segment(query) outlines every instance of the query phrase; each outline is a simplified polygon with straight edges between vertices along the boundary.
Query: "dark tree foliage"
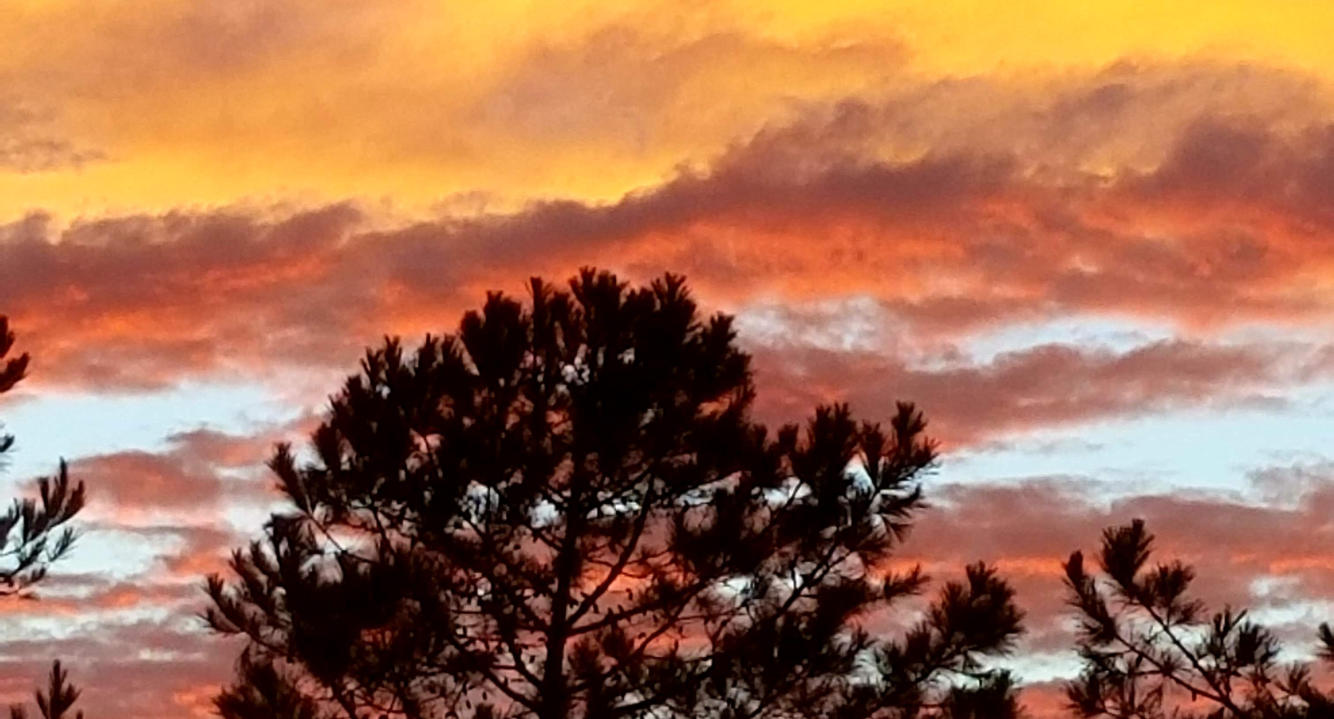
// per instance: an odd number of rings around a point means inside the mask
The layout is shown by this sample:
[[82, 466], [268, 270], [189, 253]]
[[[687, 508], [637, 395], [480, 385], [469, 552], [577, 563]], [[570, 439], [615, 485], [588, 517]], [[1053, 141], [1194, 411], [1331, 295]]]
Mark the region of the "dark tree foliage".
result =
[[[7, 317], [0, 315], [0, 362], [0, 394], [9, 391], [25, 376], [30, 357], [25, 353], [16, 357], [8, 357], [15, 340], [15, 334], [9, 329]], [[0, 442], [0, 451], [6, 451], [12, 444], [12, 437], [5, 436]]]
[[[1270, 631], [1248, 620], [1246, 612], [1228, 608], [1212, 614], [1188, 593], [1195, 571], [1178, 561], [1150, 566], [1153, 538], [1140, 519], [1128, 525], [1105, 529], [1098, 561], [1103, 576], [1088, 573], [1081, 552], [1074, 552], [1064, 566], [1072, 604], [1080, 613], [1078, 649], [1085, 667], [1080, 677], [1066, 687], [1071, 708], [1083, 717], [1207, 717], [1211, 719], [1281, 719], [1305, 717], [1334, 717], [1334, 698], [1312, 686], [1310, 668], [1300, 663], [1280, 663], [1278, 642]], [[1327, 625], [1320, 625], [1321, 657], [1334, 660], [1334, 634]]]
[[[38, 499], [16, 499], [7, 511], [0, 515], [0, 597], [19, 595], [44, 577], [50, 564], [65, 556], [72, 548], [76, 534], [67, 524], [84, 506], [84, 485], [71, 486], [65, 463], [61, 461], [58, 475], [53, 479], [38, 479]], [[37, 690], [34, 698], [43, 719], [82, 719], [82, 712], [71, 715], [70, 711], [80, 692], [67, 682], [67, 674], [57, 660], [52, 666], [47, 693]], [[29, 355], [9, 356], [16, 339], [5, 316], [0, 315], [0, 394], [7, 392], [26, 376]], [[14, 437], [0, 434], [0, 456], [13, 447]], [[12, 705], [10, 712], [12, 719], [26, 719], [26, 710], [20, 705]]]
[[[284, 664], [285, 672], [241, 679], [218, 703], [232, 708], [232, 697], [299, 692], [336, 716], [461, 717], [995, 717], [1014, 705], [1007, 677], [980, 662], [1007, 649], [1021, 624], [1010, 587], [985, 565], [969, 566], [965, 581], [945, 585], [917, 624], [900, 637], [870, 631], [893, 603], [924, 588], [921, 571], [892, 574], [885, 566], [923, 501], [918, 483], [937, 457], [920, 412], [902, 403], [887, 427], [856, 422], [844, 406], [819, 408], [807, 423], [770, 432], [747, 415], [753, 396], [748, 357], [736, 347], [730, 317], [701, 318], [681, 278], [672, 275], [633, 291], [610, 274], [585, 270], [564, 293], [534, 278], [527, 304], [493, 293], [480, 311], [466, 313], [456, 334], [431, 338], [409, 353], [394, 339], [366, 355], [359, 375], [349, 378], [314, 435], [308, 461], [280, 446], [270, 464], [291, 506], [267, 522], [264, 539], [234, 553], [231, 578], [211, 577], [209, 621], [219, 633], [247, 636], [250, 656]], [[288, 716], [233, 710], [232, 717]]]
[[[74, 712], [73, 707], [80, 695], [81, 691], [69, 683], [67, 673], [62, 667], [60, 661], [55, 661], [49, 674], [48, 687], [44, 693], [40, 688], [34, 692], [34, 699], [41, 719], [84, 719], [82, 711]], [[27, 719], [28, 715], [26, 709], [21, 705], [11, 705], [10, 710], [10, 719]]]
[[255, 656], [247, 651], [238, 663], [238, 679], [234, 684], [226, 688], [213, 701], [221, 719], [320, 719], [325, 716], [316, 703], [297, 689], [291, 679], [267, 656]]
[[941, 707], [940, 716], [944, 719], [1012, 719], [1023, 715], [1018, 700], [1017, 692], [1011, 675], [1003, 672], [994, 672], [977, 685], [967, 688], [954, 687], [945, 698]]
[[[15, 499], [9, 508], [0, 515], [0, 596], [20, 594], [44, 577], [50, 564], [65, 556], [72, 548], [77, 533], [66, 524], [84, 507], [84, 488], [82, 482], [72, 486], [63, 460], [55, 478], [40, 478], [37, 483], [38, 498]], [[4, 316], [0, 316], [0, 394], [9, 391], [25, 376], [29, 361], [28, 354], [9, 357], [15, 338]], [[14, 439], [11, 435], [0, 435], [0, 455], [12, 448]]]

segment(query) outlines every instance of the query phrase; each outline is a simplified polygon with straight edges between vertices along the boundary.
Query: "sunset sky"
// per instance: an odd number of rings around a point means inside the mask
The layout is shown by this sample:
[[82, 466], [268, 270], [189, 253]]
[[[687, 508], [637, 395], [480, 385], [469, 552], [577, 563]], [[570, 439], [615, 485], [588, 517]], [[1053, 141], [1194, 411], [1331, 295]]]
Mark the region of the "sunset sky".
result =
[[229, 0], [225, 2], [9, 0], [0, 24], [0, 305], [33, 361], [30, 378], [0, 400], [0, 419], [17, 440], [0, 483], [11, 497], [66, 456], [91, 493], [81, 544], [31, 601], [0, 605], [0, 701], [25, 695], [53, 657], [69, 662], [91, 717], [204, 717], [238, 650], [202, 629], [200, 579], [258, 530], [275, 495], [263, 464], [274, 441], [301, 438], [368, 343], [447, 331], [492, 288], [520, 293], [531, 274], [559, 280], [590, 264], [641, 282], [668, 270], [686, 274], [702, 305], [737, 314], [741, 345], [754, 354], [763, 418], [796, 419], [819, 402], [848, 401], [860, 415], [884, 419], [901, 398], [923, 407], [946, 455], [926, 489], [932, 503], [902, 553], [944, 578], [976, 558], [994, 561], [1017, 586], [1030, 631], [1012, 665], [1032, 687], [1024, 701], [1040, 716], [1073, 666], [1058, 564], [1072, 549], [1094, 547], [1101, 527], [1143, 516], [1168, 553], [1197, 565], [1208, 601], [1250, 606], [1301, 657], [1334, 598], [1334, 42], [1334, 6], [1324, 0], [1177, 2], [686, 2], [437, 3], [414, 0]]

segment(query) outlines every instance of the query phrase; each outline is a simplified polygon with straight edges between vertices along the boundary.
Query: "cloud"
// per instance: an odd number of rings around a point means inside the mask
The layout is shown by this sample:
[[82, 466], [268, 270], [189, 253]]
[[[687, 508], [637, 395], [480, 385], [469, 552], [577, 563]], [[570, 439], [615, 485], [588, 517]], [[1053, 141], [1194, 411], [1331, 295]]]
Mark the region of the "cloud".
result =
[[71, 141], [47, 137], [0, 138], [0, 167], [22, 173], [40, 172], [69, 167], [80, 167], [89, 162], [100, 160], [104, 157], [100, 152], [78, 149]]
[[128, 450], [80, 458], [71, 463], [70, 473], [91, 488], [93, 504], [89, 510], [94, 516], [108, 512], [124, 521], [132, 514], [151, 518], [178, 513], [208, 516], [218, 514], [228, 501], [259, 502], [268, 496], [269, 483], [259, 480], [263, 470], [259, 467], [267, 457], [271, 444], [266, 437], [238, 437], [204, 429], [170, 435], [166, 452]]
[[104, 153], [98, 150], [83, 147], [74, 141], [63, 136], [61, 125], [54, 111], [41, 108], [33, 103], [0, 97], [0, 171], [10, 171], [24, 174], [64, 169], [80, 169], [86, 164], [106, 159]]
[[538, 42], [522, 51], [465, 115], [470, 124], [499, 131], [511, 141], [546, 145], [551, 150], [595, 151], [655, 157], [689, 158], [703, 148], [718, 148], [734, 136], [751, 134], [767, 123], [799, 113], [799, 105], [836, 100], [850, 93], [880, 88], [907, 63], [903, 45], [892, 38], [866, 37], [854, 42], [836, 36], [787, 40], [746, 31], [739, 27], [692, 28], [685, 22], [676, 27], [621, 23], [598, 27], [574, 38]]
[[[403, 226], [381, 227], [353, 204], [293, 212], [233, 209], [86, 220], [58, 230], [38, 215], [0, 231], [0, 284], [8, 288], [7, 310], [35, 358], [34, 380], [102, 388], [153, 387], [200, 375], [265, 376], [286, 369], [349, 369], [360, 348], [386, 333], [419, 334], [451, 330], [458, 313], [492, 287], [516, 288], [529, 273], [561, 278], [580, 265], [597, 263], [643, 279], [668, 270], [686, 272], [706, 305], [741, 308], [774, 297], [792, 306], [852, 295], [870, 296], [908, 340], [945, 343], [1003, 323], [1074, 314], [1161, 320], [1201, 335], [1250, 322], [1319, 323], [1334, 311], [1334, 299], [1316, 278], [1334, 263], [1331, 220], [1322, 199], [1334, 173], [1334, 131], [1313, 127], [1292, 136], [1209, 120], [1187, 124], [1158, 167], [1146, 171], [1124, 168], [1107, 180], [1083, 174], [1053, 185], [1016, 154], [932, 154], [899, 162], [851, 157], [800, 126], [764, 133], [720, 156], [712, 165], [605, 205], [549, 200], [515, 213], [447, 217]], [[1014, 406], [1025, 386], [1052, 371], [1066, 387], [1085, 387], [1106, 371], [1113, 383], [1138, 370], [1160, 376], [1117, 400], [1074, 394], [1031, 405], [1017, 416], [1057, 422], [1080, 416], [1079, 402], [1107, 402], [1095, 415], [1204, 396], [1232, 380], [1281, 375], [1294, 384], [1303, 378], [1265, 369], [1256, 351], [1209, 350], [1177, 345], [1149, 349], [1115, 360], [1037, 346], [1004, 366], [910, 373], [899, 358], [805, 352], [809, 386], [859, 370], [901, 380], [895, 391], [934, 397], [953, 382], [992, 380], [997, 406]], [[831, 116], [818, 130], [840, 137], [884, 120], [856, 106]]]
[[941, 366], [913, 367], [893, 353], [843, 350], [800, 344], [774, 344], [755, 347], [762, 416], [800, 418], [816, 403], [849, 402], [855, 410], [873, 415], [901, 399], [915, 401], [932, 421], [933, 432], [953, 446], [977, 443], [1036, 428], [1084, 423], [1104, 418], [1141, 416], [1190, 407], [1277, 407], [1285, 404], [1284, 391], [1299, 383], [1331, 374], [1326, 348], [1283, 344], [1227, 345], [1185, 340], [1163, 340], [1124, 350], [1049, 343], [1002, 353], [985, 362], [958, 361]]
[[359, 289], [371, 293], [373, 278], [355, 282], [355, 260], [341, 255], [340, 243], [360, 215], [349, 207], [334, 206], [269, 222], [239, 213], [172, 214], [159, 217], [127, 217], [79, 223], [60, 233], [58, 243], [46, 235], [45, 220], [38, 216], [8, 227], [0, 244], [0, 281], [6, 285], [11, 315], [27, 317], [27, 348], [42, 357], [52, 377], [78, 377], [89, 383], [125, 387], [155, 387], [190, 372], [228, 372], [228, 360], [245, 363], [260, 359], [319, 357], [343, 340], [321, 328], [346, 327], [366, 304], [352, 294]]
[[11, 701], [29, 701], [33, 687], [46, 676], [51, 658], [62, 658], [73, 682], [84, 690], [79, 705], [89, 715], [114, 716], [138, 716], [146, 714], [176, 717], [206, 716], [214, 689], [226, 679], [233, 652], [228, 642], [208, 636], [197, 619], [180, 614], [171, 616], [127, 621], [116, 625], [98, 627], [98, 631], [62, 636], [39, 636], [26, 640], [7, 639], [5, 656], [0, 658], [0, 694]]
[[220, 478], [182, 462], [178, 459], [141, 451], [128, 451], [81, 459], [72, 466], [77, 475], [94, 484], [104, 498], [119, 506], [134, 509], [211, 507], [221, 496], [223, 484]]

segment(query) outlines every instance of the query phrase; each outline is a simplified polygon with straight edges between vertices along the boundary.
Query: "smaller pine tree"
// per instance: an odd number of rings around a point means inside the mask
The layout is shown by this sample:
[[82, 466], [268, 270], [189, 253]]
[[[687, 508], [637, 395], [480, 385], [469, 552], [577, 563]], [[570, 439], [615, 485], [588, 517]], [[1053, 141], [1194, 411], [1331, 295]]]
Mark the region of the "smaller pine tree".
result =
[[[84, 508], [85, 496], [83, 483], [71, 484], [65, 462], [61, 461], [57, 477], [38, 479], [38, 498], [15, 499], [7, 511], [0, 515], [0, 597], [23, 595], [35, 584], [45, 577], [49, 566], [70, 553], [77, 534], [67, 523]], [[80, 691], [68, 683], [67, 674], [57, 659], [53, 664], [46, 693], [36, 690], [35, 700], [42, 719], [82, 719], [82, 712], [70, 713]], [[0, 396], [14, 388], [26, 375], [29, 364], [29, 354], [10, 356], [16, 338], [4, 315], [0, 315]], [[14, 446], [13, 435], [0, 434], [0, 457]], [[26, 719], [27, 713], [22, 705], [12, 705], [10, 713], [12, 719]]]
[[[82, 691], [69, 682], [67, 672], [58, 660], [53, 663], [49, 676], [47, 689], [44, 693], [39, 687], [34, 693], [34, 699], [42, 719], [83, 719], [84, 715], [82, 711], [75, 711], [73, 708]], [[10, 707], [10, 719], [27, 719], [28, 715], [24, 706], [15, 704]]]
[[[1179, 561], [1150, 565], [1154, 539], [1140, 519], [1129, 524], [1104, 530], [1098, 561], [1102, 576], [1088, 572], [1082, 552], [1074, 552], [1064, 566], [1071, 603], [1080, 613], [1078, 649], [1084, 667], [1080, 677], [1066, 686], [1069, 705], [1079, 716], [1153, 719], [1164, 717], [1223, 719], [1302, 719], [1334, 716], [1334, 698], [1313, 686], [1309, 666], [1300, 663], [1280, 664], [1278, 643], [1271, 631], [1247, 619], [1247, 612], [1227, 607], [1209, 615], [1203, 602], [1188, 594], [1196, 571]], [[1321, 657], [1334, 660], [1334, 633], [1328, 625], [1320, 625]]]
[[[0, 597], [21, 594], [46, 576], [49, 565], [66, 556], [73, 546], [77, 533], [67, 524], [84, 507], [85, 499], [83, 483], [72, 485], [65, 462], [61, 461], [57, 475], [52, 478], [42, 478], [37, 481], [38, 498], [15, 499], [7, 511], [0, 515]], [[27, 353], [9, 358], [15, 339], [5, 316], [0, 315], [0, 396], [10, 390], [25, 377], [30, 362]], [[0, 456], [12, 448], [14, 440], [12, 435], [0, 435]]]

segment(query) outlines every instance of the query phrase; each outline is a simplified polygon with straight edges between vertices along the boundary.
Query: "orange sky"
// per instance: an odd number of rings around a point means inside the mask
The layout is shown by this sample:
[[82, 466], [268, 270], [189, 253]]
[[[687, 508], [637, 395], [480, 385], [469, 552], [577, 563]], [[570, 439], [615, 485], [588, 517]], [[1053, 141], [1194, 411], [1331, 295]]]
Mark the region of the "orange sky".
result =
[[942, 82], [984, 78], [1006, 94], [1036, 94], [1118, 63], [1197, 63], [1282, 69], [1324, 80], [1334, 61], [1326, 31], [1334, 22], [1334, 12], [1323, 2], [1164, 2], [1148, 7], [1127, 3], [856, 2], [852, 3], [692, 3], [688, 4], [499, 2], [441, 8], [433, 2], [253, 1], [203, 5], [152, 0], [130, 4], [38, 0], [0, 18], [0, 35], [8, 39], [0, 68], [12, 137], [58, 143], [58, 150], [30, 150], [27, 165], [40, 171], [0, 173], [0, 216], [14, 217], [41, 207], [64, 219], [106, 213], [251, 203], [340, 201], [352, 197], [414, 213], [450, 205], [506, 207], [543, 196], [605, 201], [666, 178], [681, 162], [701, 163], [762, 127], [791, 119], [811, 105], [853, 97], [873, 99]]

